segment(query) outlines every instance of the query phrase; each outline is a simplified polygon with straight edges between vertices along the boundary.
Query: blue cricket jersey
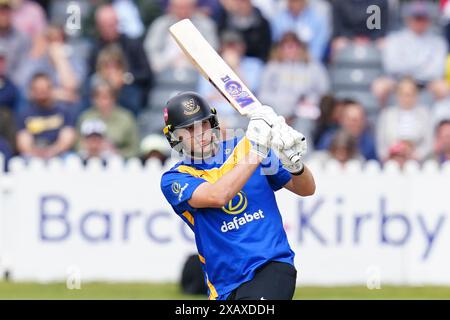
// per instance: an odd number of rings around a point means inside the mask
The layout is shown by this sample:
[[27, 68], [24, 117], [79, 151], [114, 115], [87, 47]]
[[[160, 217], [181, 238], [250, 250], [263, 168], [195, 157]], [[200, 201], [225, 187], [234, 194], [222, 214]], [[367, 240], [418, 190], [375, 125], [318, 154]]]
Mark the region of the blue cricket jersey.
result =
[[274, 191], [279, 190], [291, 179], [290, 173], [283, 168], [274, 153], [270, 152], [268, 158], [258, 167], [239, 193], [225, 206], [221, 208], [192, 208], [188, 202], [196, 188], [202, 183], [207, 182], [213, 183], [237, 164], [250, 150], [250, 141], [244, 137], [221, 142], [219, 149], [215, 156], [211, 159], [199, 161], [195, 163], [188, 159], [181, 161], [162, 175], [161, 188], [166, 198], [176, 212], [193, 230], [198, 251], [209, 293], [209, 299], [226, 299], [233, 290], [243, 283], [252, 279], [256, 269], [269, 261], [276, 261], [294, 264], [294, 254], [289, 245], [275, 197]]

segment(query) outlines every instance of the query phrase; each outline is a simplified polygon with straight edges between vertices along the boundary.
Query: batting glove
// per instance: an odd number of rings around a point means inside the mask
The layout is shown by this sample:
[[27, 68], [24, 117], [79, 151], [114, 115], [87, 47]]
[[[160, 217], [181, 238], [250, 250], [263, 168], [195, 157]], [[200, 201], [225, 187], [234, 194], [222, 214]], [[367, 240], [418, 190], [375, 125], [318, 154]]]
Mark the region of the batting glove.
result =
[[[271, 145], [274, 151], [279, 158], [284, 168], [292, 174], [302, 173], [304, 166], [301, 159], [306, 153], [307, 149], [307, 144], [306, 139], [303, 134], [295, 130], [286, 124], [283, 117], [278, 117], [272, 129], [272, 141]], [[292, 157], [295, 153], [300, 158], [300, 161], [294, 162]]]
[[267, 106], [263, 106], [254, 110], [249, 114], [250, 120], [246, 133], [246, 138], [250, 141], [252, 145], [251, 152], [252, 152], [263, 158], [266, 158], [269, 152], [270, 148], [270, 142], [272, 135], [272, 130], [273, 122], [277, 117], [273, 109]]

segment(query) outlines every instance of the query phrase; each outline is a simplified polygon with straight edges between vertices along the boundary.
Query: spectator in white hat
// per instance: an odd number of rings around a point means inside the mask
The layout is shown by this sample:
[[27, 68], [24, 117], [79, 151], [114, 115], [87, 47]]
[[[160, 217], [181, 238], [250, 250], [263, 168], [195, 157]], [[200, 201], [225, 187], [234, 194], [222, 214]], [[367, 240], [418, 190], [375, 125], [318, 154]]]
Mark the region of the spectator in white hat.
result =
[[151, 134], [143, 138], [140, 144], [140, 153], [142, 161], [145, 162], [150, 159], [156, 159], [160, 161], [162, 166], [170, 156], [170, 152], [171, 150], [167, 141], [162, 135], [155, 134]]
[[97, 158], [105, 161], [113, 155], [118, 154], [114, 147], [112, 143], [106, 138], [106, 126], [104, 122], [100, 120], [96, 119], [89, 119], [82, 122], [80, 129], [80, 133], [79, 154], [83, 161], [86, 161], [92, 158]]

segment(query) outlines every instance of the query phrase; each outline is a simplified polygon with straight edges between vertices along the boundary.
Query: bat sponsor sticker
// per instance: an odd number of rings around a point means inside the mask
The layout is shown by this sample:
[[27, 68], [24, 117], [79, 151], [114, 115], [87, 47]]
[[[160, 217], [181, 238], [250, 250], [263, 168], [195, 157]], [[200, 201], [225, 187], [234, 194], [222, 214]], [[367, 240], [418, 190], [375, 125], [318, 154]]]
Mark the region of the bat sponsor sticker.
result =
[[239, 105], [239, 106], [243, 108], [255, 102], [248, 92], [244, 91], [240, 82], [233, 80], [228, 75], [220, 79], [224, 82], [225, 86], [225, 89], [233, 98]]

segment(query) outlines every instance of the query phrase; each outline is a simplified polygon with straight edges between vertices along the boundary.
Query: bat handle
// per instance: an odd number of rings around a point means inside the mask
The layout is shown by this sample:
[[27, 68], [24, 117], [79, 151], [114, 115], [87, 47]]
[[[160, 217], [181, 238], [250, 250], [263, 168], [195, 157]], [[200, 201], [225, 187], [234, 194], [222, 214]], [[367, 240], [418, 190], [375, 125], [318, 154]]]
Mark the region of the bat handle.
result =
[[286, 154], [292, 163], [298, 163], [302, 160], [301, 159], [300, 155], [296, 152], [295, 152], [291, 149], [290, 149], [286, 151]]

